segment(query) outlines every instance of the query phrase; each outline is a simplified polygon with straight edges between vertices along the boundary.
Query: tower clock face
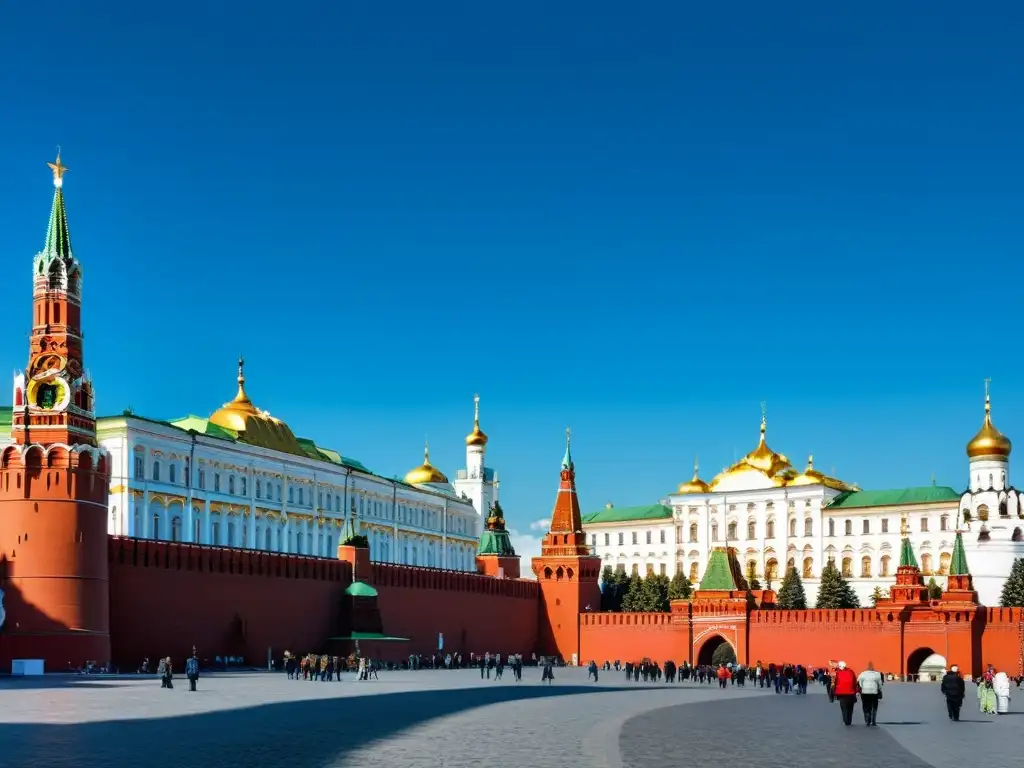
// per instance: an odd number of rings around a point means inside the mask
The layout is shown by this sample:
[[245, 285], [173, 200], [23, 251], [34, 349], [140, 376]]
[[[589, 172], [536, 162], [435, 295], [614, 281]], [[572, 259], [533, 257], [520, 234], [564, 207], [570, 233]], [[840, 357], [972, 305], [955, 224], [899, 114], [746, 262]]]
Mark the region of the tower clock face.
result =
[[70, 390], [66, 382], [59, 377], [53, 376], [38, 380], [34, 379], [28, 385], [28, 400], [30, 405], [45, 410], [64, 410], [67, 406], [70, 399]]

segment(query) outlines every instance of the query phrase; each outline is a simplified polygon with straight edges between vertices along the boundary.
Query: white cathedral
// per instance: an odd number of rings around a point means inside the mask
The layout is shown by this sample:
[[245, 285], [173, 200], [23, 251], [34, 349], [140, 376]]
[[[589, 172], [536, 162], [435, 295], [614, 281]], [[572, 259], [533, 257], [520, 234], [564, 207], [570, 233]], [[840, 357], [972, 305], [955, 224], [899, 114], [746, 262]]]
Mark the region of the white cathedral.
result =
[[624, 508], [608, 505], [604, 510], [583, 516], [583, 526], [594, 553], [615, 569], [635, 573], [686, 574], [695, 585], [705, 570], [712, 549], [726, 545], [735, 548], [747, 574], [777, 589], [788, 566], [801, 572], [809, 602], [816, 597], [821, 569], [830, 559], [840, 568], [866, 607], [876, 587], [885, 590], [894, 583], [902, 530], [906, 528], [925, 575], [944, 587], [957, 526], [962, 527], [966, 552], [981, 603], [997, 607], [1001, 591], [1015, 558], [1024, 557], [1024, 500], [1009, 480], [1010, 441], [992, 425], [990, 396], [986, 390], [983, 426], [967, 446], [970, 477], [966, 491], [935, 485], [875, 491], [861, 489], [816, 470], [810, 456], [803, 471], [797, 471], [786, 456], [771, 450], [766, 441], [766, 419], [762, 416], [758, 447], [706, 483], [695, 465], [694, 476], [658, 504]]

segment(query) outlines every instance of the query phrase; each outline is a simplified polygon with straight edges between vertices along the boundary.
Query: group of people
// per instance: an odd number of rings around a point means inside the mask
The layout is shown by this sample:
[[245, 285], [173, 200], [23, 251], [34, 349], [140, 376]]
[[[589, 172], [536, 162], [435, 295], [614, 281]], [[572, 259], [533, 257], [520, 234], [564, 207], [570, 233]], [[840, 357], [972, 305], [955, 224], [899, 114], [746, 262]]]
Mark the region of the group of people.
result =
[[[1005, 714], [1009, 712], [1011, 678], [1004, 672], [995, 670], [990, 664], [982, 677], [975, 681], [977, 685], [977, 693], [980, 705], [981, 714]], [[951, 712], [951, 719], [957, 720], [959, 716], [953, 718]], [[1017, 682], [1019, 688], [1020, 682], [1018, 677]], [[963, 682], [961, 678], [961, 687]]]
[[509, 654], [503, 663], [501, 654], [493, 654], [487, 653], [482, 656], [475, 658], [480, 670], [481, 679], [491, 679], [492, 671], [496, 680], [502, 679], [504, 669], [506, 664], [513, 673], [513, 679], [518, 683], [522, 678], [523, 661], [521, 654]]
[[[161, 689], [173, 689], [173, 665], [172, 658], [170, 656], [159, 659], [157, 672], [161, 680]], [[193, 692], [197, 691], [197, 684], [199, 677], [199, 661], [194, 649], [192, 655], [187, 658], [185, 664], [185, 672], [186, 676], [189, 681], [189, 690]], [[144, 667], [148, 668], [148, 658], [144, 663]]]

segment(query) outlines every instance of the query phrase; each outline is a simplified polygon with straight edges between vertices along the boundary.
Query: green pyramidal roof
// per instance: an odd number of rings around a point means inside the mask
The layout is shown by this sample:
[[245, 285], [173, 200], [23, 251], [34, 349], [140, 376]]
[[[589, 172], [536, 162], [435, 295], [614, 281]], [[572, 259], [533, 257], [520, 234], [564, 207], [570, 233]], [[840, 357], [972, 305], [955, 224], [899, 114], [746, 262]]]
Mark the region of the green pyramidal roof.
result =
[[485, 529], [481, 537], [477, 553], [479, 555], [494, 555], [511, 557], [516, 555], [515, 551], [511, 542], [509, 533], [504, 530], [499, 531]]
[[951, 560], [949, 574], [953, 576], [965, 576], [970, 574], [965, 553], [961, 532], [957, 531], [955, 537], [954, 545]]
[[899, 567], [908, 566], [917, 568], [918, 564], [909, 538], [903, 538], [901, 547]]
[[738, 589], [731, 562], [730, 556], [726, 549], [720, 547], [713, 550], [703, 577], [699, 586], [699, 590], [718, 590], [733, 591]]
[[61, 256], [65, 261], [72, 259], [72, 254], [69, 231], [62, 189], [58, 187], [55, 191], [48, 228], [44, 253], [50, 256]]

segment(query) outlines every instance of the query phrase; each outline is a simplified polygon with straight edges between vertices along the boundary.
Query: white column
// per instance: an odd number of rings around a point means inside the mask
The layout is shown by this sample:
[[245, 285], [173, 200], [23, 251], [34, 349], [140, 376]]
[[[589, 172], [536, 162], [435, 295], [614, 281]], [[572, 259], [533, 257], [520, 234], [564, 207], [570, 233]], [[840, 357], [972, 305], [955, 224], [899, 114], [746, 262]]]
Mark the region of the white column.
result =
[[204, 500], [204, 506], [202, 514], [201, 533], [202, 544], [208, 545], [212, 543], [211, 538], [211, 516], [209, 499], [208, 498]]
[[139, 534], [141, 538], [152, 538], [153, 530], [150, 507], [150, 494], [148, 490], [144, 490], [142, 499], [143, 503], [143, 511], [140, 517], [142, 524], [142, 532]]

